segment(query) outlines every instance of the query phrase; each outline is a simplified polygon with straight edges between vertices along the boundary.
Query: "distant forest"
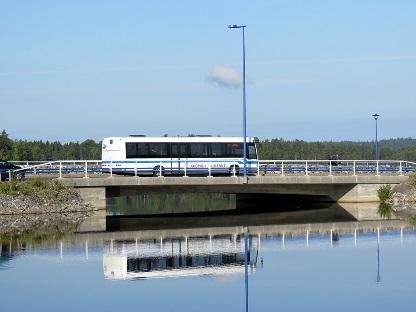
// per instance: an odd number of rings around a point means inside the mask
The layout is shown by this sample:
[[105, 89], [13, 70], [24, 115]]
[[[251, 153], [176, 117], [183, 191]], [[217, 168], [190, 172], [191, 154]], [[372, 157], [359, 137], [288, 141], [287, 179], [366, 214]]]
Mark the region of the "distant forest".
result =
[[[295, 140], [273, 139], [271, 140], [260, 140], [258, 144], [258, 149], [259, 159], [285, 159], [289, 160], [304, 159], [314, 160], [317, 159], [328, 159], [338, 154], [339, 159], [374, 159], [374, 142], [354, 142], [350, 141], [332, 142], [308, 142], [300, 140]], [[81, 160], [97, 160], [101, 159], [101, 142], [96, 142], [93, 140], [86, 140], [80, 143], [76, 142], [65, 143], [45, 141], [12, 140], [4, 129], [0, 135], [0, 159], [9, 160]], [[410, 138], [398, 138], [379, 141], [379, 149], [380, 159], [394, 159], [401, 160], [416, 161], [416, 139]]]

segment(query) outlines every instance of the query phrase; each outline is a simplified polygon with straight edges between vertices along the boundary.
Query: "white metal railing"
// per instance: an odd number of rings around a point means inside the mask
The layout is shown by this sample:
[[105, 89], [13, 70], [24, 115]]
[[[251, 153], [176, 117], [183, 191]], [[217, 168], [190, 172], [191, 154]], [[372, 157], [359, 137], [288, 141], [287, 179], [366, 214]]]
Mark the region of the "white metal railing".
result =
[[[65, 160], [42, 162], [21, 161], [12, 163], [22, 165], [21, 169], [7, 171], [9, 180], [13, 175], [17, 176], [26, 174], [41, 175], [54, 175], [60, 178], [71, 177], [83, 177], [87, 178], [101, 176], [105, 174], [112, 178], [115, 174], [140, 176], [145, 175], [152, 175], [160, 177], [172, 174], [187, 177], [197, 175], [210, 177], [221, 174], [226, 174], [235, 177], [242, 174], [243, 167], [241, 163], [236, 161], [228, 168], [218, 166], [225, 161], [209, 161], [202, 167], [195, 167], [195, 163], [200, 163], [199, 160], [182, 160], [178, 168], [171, 168], [172, 161], [160, 161], [153, 167], [156, 161], [134, 161], [123, 167], [116, 163], [107, 162], [103, 164], [101, 160]], [[347, 175], [351, 176], [362, 175], [404, 175], [416, 171], [416, 162], [393, 160], [272, 160], [258, 160], [257, 164], [250, 166], [250, 175], [279, 175], [284, 176], [288, 175], [321, 176]], [[149, 169], [149, 162], [153, 165]], [[4, 172], [1, 177], [4, 178]]]
[[393, 160], [317, 160], [258, 160], [258, 171], [264, 175], [270, 174], [291, 175], [346, 175], [373, 174], [377, 175], [386, 174], [396, 174], [401, 175], [416, 171], [416, 162]]
[[22, 167], [19, 169], [8, 170], [8, 176], [9, 180], [14, 176], [18, 177], [23, 177], [27, 174], [40, 175], [52, 175], [54, 174], [59, 176], [59, 178], [63, 178], [65, 174], [68, 174], [70, 178], [77, 174], [81, 174], [85, 177], [89, 177], [92, 173], [102, 173], [101, 160], [62, 160], [58, 161], [51, 161], [47, 162], [37, 161], [12, 161], [9, 163], [17, 164]]

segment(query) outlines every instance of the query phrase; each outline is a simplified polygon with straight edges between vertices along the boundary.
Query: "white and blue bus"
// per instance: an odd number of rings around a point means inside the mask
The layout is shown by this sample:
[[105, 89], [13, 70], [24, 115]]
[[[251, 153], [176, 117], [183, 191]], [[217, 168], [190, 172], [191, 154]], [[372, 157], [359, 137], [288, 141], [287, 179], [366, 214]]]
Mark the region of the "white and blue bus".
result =
[[[118, 174], [151, 175], [155, 176], [166, 175], [207, 175], [224, 174], [237, 175], [243, 173], [244, 164], [243, 153], [243, 137], [214, 137], [208, 136], [186, 137], [156, 137], [130, 136], [128, 137], [114, 137], [104, 138], [102, 144], [102, 163], [103, 171]], [[255, 140], [248, 137], [246, 142], [247, 150], [247, 173], [253, 173], [257, 172], [258, 161]]]

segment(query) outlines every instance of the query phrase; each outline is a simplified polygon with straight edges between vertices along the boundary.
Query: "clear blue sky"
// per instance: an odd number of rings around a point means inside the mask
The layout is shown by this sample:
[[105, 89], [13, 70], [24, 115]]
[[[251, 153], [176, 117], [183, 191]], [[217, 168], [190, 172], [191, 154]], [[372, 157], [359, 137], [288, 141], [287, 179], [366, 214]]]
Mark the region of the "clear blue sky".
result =
[[166, 1], [0, 1], [0, 84], [1, 128], [5, 128], [12, 138], [67, 140], [101, 139], [106, 136], [136, 134], [159, 135], [185, 135], [189, 133], [223, 135], [241, 135], [241, 88], [218, 86], [207, 77], [214, 66], [226, 66], [241, 72], [241, 32], [227, 30], [227, 24], [246, 24], [247, 66], [248, 135], [263, 138], [283, 137], [287, 139], [324, 140], [366, 140], [374, 138], [374, 122], [370, 114], [377, 112], [382, 116], [379, 124], [381, 138], [416, 136], [416, 92], [415, 84], [416, 62], [416, 1], [364, 1]]

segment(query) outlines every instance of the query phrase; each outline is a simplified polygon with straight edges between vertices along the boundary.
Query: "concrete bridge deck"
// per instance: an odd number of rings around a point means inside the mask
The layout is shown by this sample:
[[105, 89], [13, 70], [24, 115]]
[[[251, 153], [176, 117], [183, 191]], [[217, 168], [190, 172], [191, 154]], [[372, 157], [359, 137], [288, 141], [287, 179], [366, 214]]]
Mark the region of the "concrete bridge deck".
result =
[[112, 197], [133, 195], [141, 193], [155, 192], [202, 193], [210, 192], [215, 193], [250, 194], [277, 194], [304, 195], [326, 197], [325, 200], [337, 202], [379, 202], [377, 191], [381, 185], [389, 184], [394, 186], [408, 180], [408, 176], [395, 175], [367, 175], [345, 176], [338, 175], [330, 176], [282, 176], [278, 175], [274, 176], [226, 177], [121, 177], [69, 178], [61, 179], [64, 184], [73, 186], [78, 189], [82, 197], [98, 206], [105, 206], [105, 198]]

